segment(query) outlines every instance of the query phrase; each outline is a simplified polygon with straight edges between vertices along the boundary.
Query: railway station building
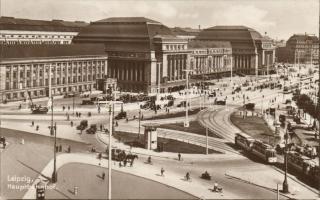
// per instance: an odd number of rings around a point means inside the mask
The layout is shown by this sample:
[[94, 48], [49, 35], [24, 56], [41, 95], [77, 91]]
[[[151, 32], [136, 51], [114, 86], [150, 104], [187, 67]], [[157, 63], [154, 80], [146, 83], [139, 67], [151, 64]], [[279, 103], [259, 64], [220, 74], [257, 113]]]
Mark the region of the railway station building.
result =
[[96, 89], [96, 80], [105, 77], [107, 73], [107, 55], [105, 51], [104, 45], [75, 44], [69, 45], [6, 45], [0, 46], [0, 102], [5, 102], [23, 100], [27, 99], [27, 93], [28, 91], [32, 98], [39, 98], [49, 96], [49, 90], [50, 76], [53, 95], [62, 95], [68, 93], [90, 91]]
[[157, 93], [160, 79], [160, 92], [168, 92], [183, 89], [186, 83], [186, 69], [192, 69], [191, 74], [199, 75], [203, 73], [217, 73], [226, 70], [231, 64], [232, 59], [230, 55], [231, 51], [230, 46], [225, 46], [225, 43], [212, 42], [207, 46], [200, 42], [193, 42], [187, 39], [179, 37], [173, 33], [172, 29], [156, 21], [142, 17], [121, 17], [117, 18], [109, 18], [90, 23], [90, 25], [85, 27], [73, 40], [74, 43], [100, 43], [105, 45], [108, 56], [108, 77], [117, 79], [117, 83], [121, 91], [151, 93]]
[[195, 40], [206, 41], [223, 41], [231, 43], [232, 50], [233, 64], [232, 64], [234, 72], [244, 74], [265, 74], [272, 69], [275, 61], [275, 49], [270, 38], [263, 36], [255, 30], [251, 28], [243, 26], [213, 26], [215, 27], [208, 28], [201, 31]]

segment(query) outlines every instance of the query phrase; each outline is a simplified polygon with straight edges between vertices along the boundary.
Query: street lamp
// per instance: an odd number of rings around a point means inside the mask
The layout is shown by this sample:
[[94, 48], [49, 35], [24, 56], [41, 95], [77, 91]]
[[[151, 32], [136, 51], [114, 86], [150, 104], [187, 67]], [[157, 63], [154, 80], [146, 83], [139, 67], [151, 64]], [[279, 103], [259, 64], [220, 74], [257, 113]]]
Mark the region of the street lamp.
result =
[[111, 164], [112, 160], [111, 158], [112, 154], [111, 153], [112, 149], [111, 144], [111, 139], [113, 128], [113, 101], [112, 104], [109, 104], [109, 120], [110, 124], [109, 125], [109, 139], [108, 154], [108, 199], [111, 200], [111, 166], [112, 168]]
[[285, 152], [284, 156], [285, 168], [285, 176], [283, 184], [283, 193], [289, 193], [289, 186], [287, 180], [287, 153], [288, 137], [288, 128], [286, 124], [286, 132], [284, 138], [285, 136]]
[[140, 138], [140, 134], [141, 124], [140, 126], [141, 120], [141, 108], [139, 108], [139, 125], [138, 138]]
[[75, 92], [73, 90], [73, 114], [74, 116], [74, 112], [75, 102]]
[[186, 99], [186, 117], [184, 125], [184, 127], [189, 127], [188, 111], [189, 107], [189, 72], [193, 71], [194, 70], [186, 69], [184, 70], [182, 70], [186, 72], [186, 88], [187, 92]]

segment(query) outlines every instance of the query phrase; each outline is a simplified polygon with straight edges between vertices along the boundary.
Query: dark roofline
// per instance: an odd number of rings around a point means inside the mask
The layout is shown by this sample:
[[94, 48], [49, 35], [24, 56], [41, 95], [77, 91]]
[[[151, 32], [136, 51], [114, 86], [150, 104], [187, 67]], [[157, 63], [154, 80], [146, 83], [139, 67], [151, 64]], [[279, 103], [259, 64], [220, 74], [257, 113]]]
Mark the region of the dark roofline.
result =
[[95, 56], [108, 56], [105, 50], [105, 46], [102, 44], [69, 44], [67, 45], [0, 45], [0, 56], [1, 60], [6, 59], [23, 59], [40, 58], [42, 59], [46, 58], [69, 57], [77, 57], [82, 56], [80, 57]]
[[88, 25], [88, 23], [81, 21], [67, 21], [55, 19], [51, 20], [52, 21], [46, 20], [37, 20], [20, 18], [8, 17], [2, 16], [4, 17], [0, 17], [0, 30], [17, 30], [38, 31], [51, 31], [55, 32], [59, 31], [64, 32], [79, 32], [81, 28], [82, 28]]
[[160, 25], [161, 23], [157, 21], [148, 18], [142, 17], [110, 17], [112, 18], [107, 18], [93, 22], [91, 22], [91, 24], [95, 24], [112, 23], [140, 23], [144, 24], [145, 23], [150, 24], [150, 23], [154, 24], [158, 24]]

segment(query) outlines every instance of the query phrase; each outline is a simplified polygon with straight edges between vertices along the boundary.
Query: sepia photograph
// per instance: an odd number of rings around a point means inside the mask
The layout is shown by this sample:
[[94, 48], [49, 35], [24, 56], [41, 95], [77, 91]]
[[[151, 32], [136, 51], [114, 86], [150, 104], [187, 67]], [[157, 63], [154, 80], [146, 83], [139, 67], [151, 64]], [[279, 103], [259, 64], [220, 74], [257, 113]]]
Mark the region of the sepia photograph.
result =
[[68, 199], [97, 199], [101, 200], [122, 199], [169, 199], [173, 200], [206, 199], [275, 199], [320, 199], [320, 73], [319, 60], [320, 0], [0, 0], [0, 200], [22, 199], [51, 200]]

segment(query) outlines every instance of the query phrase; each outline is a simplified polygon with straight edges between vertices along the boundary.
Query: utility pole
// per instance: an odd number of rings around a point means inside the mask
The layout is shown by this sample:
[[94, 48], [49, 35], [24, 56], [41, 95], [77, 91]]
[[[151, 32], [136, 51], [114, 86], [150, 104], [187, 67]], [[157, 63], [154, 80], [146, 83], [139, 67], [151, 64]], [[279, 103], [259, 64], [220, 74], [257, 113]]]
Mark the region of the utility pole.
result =
[[206, 126], [206, 155], [208, 155], [208, 129]]
[[141, 108], [139, 108], [139, 125], [138, 138], [140, 138], [140, 134], [141, 124]]
[[189, 72], [194, 70], [186, 69], [184, 70], [182, 70], [186, 72], [186, 91], [187, 89], [186, 94], [186, 118], [185, 120], [184, 127], [189, 127], [188, 111], [189, 107]]
[[111, 164], [112, 160], [111, 156], [112, 158], [111, 150], [112, 152], [112, 144], [111, 140], [112, 138], [113, 122], [113, 101], [110, 105], [109, 103], [109, 137], [108, 154], [109, 152], [108, 159], [108, 199], [111, 200], [111, 172], [112, 174], [111, 169], [112, 165]]
[[54, 133], [54, 157], [53, 168], [52, 179], [52, 183], [56, 183], [57, 181], [56, 163], [56, 124], [54, 130], [53, 121], [53, 103], [52, 86], [51, 76], [52, 70], [52, 65], [50, 65], [49, 70], [49, 101], [51, 101], [51, 119], [50, 134], [53, 135]]
[[288, 131], [287, 123], [285, 127], [286, 128], [285, 137], [285, 152], [284, 156], [285, 168], [285, 176], [283, 184], [283, 190], [282, 188], [283, 193], [289, 193], [289, 186], [287, 180], [287, 152], [288, 154], [287, 150], [288, 146], [287, 148], [288, 142], [288, 134], [287, 129]]

